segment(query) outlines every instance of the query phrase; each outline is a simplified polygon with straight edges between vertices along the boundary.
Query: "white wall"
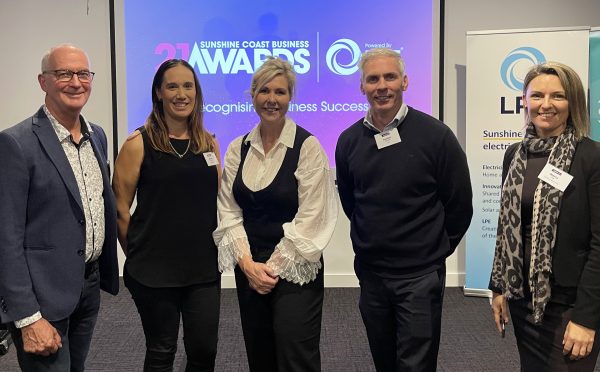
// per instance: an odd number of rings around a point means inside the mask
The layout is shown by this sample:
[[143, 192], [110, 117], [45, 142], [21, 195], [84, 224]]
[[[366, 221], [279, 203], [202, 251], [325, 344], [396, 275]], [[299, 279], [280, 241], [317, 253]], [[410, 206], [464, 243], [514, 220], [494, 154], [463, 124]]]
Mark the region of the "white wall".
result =
[[[41, 58], [51, 46], [67, 42], [75, 44], [87, 52], [91, 63], [91, 68], [96, 74], [94, 79], [91, 97], [83, 112], [84, 116], [91, 121], [102, 125], [107, 134], [108, 138], [112, 138], [112, 117], [110, 67], [109, 12], [108, 1], [61, 0], [44, 1], [35, 0], [0, 0], [0, 42], [3, 52], [0, 68], [0, 81], [2, 85], [2, 94], [0, 100], [0, 129], [4, 129], [19, 122], [35, 113], [44, 102], [44, 95], [37, 82], [37, 76], [40, 71]], [[112, 159], [112, 149], [109, 145], [109, 158]]]
[[[87, 51], [96, 74], [91, 98], [83, 113], [87, 118], [102, 125], [110, 138], [112, 134], [112, 115], [110, 71], [109, 9], [107, 0], [54, 0], [50, 1], [32, 0], [0, 0], [0, 44], [4, 50], [0, 73], [3, 91], [0, 101], [0, 130], [8, 127], [33, 114], [43, 102], [43, 95], [37, 83], [41, 57], [50, 46], [64, 42], [74, 43]], [[466, 31], [480, 30], [600, 25], [600, 0], [574, 0], [567, 2], [556, 0], [548, 0], [543, 3], [518, 0], [505, 0], [501, 2], [468, 0], [447, 0], [445, 21], [444, 120], [456, 133], [460, 141], [464, 144], [465, 124], [465, 111]], [[352, 267], [353, 255], [349, 238], [349, 224], [340, 207], [340, 217], [331, 242], [325, 252], [326, 286], [357, 286]], [[464, 284], [464, 245], [462, 242], [457, 252], [447, 262], [447, 286], [459, 286]], [[125, 138], [127, 130], [124, 83], [119, 87], [119, 147]], [[117, 29], [122, 31], [122, 0], [116, 0]], [[117, 56], [124, 56], [124, 40], [117, 38]], [[230, 286], [234, 283], [230, 275], [225, 275], [223, 282], [224, 286]], [[124, 71], [117, 70], [117, 81], [124, 82]], [[109, 154], [112, 160], [112, 145]]]

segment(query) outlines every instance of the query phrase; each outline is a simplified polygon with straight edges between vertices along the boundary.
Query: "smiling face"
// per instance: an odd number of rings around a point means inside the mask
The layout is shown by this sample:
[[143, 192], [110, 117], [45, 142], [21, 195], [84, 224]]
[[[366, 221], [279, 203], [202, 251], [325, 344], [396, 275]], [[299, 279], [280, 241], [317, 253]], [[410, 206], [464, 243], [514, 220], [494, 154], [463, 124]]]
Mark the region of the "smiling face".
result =
[[187, 122], [188, 118], [192, 113], [196, 102], [196, 90], [194, 76], [192, 71], [182, 65], [177, 65], [165, 71], [160, 88], [156, 90], [157, 97], [162, 102], [162, 106], [166, 122]]
[[389, 56], [381, 56], [370, 59], [366, 62], [363, 68], [363, 76], [360, 87], [362, 93], [365, 94], [370, 105], [374, 115], [383, 116], [395, 115], [401, 107], [403, 100], [403, 92], [408, 88], [408, 79], [406, 75], [402, 75], [399, 66], [397, 59]]
[[566, 128], [569, 115], [569, 103], [566, 97], [565, 91], [558, 77], [550, 74], [542, 74], [532, 79], [527, 88], [524, 103], [528, 115], [535, 128], [537, 135], [542, 138], [560, 135]]
[[277, 75], [254, 93], [253, 101], [255, 109], [260, 118], [261, 123], [268, 125], [277, 124], [282, 125], [285, 121], [285, 116], [288, 110], [289, 104], [291, 98], [287, 78], [283, 75]]
[[38, 75], [38, 79], [41, 89], [46, 93], [45, 104], [53, 115], [57, 117], [67, 117], [79, 114], [87, 102], [91, 93], [92, 87], [92, 80], [81, 81], [75, 73], [71, 80], [65, 82], [59, 81], [53, 71], [57, 70], [84, 71], [89, 71], [89, 62], [85, 53], [76, 47], [68, 46], [53, 49], [49, 57], [47, 64], [44, 68], [45, 71]]

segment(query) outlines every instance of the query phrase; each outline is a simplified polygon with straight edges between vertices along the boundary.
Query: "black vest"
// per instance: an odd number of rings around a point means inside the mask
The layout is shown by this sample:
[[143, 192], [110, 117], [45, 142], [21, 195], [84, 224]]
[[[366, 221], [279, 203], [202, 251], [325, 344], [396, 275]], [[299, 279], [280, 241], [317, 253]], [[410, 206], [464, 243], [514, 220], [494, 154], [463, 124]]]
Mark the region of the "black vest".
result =
[[232, 189], [234, 198], [243, 211], [244, 227], [249, 241], [251, 253], [254, 261], [261, 262], [266, 262], [283, 236], [282, 224], [292, 221], [298, 210], [298, 184], [294, 174], [297, 169], [302, 144], [311, 134], [300, 126], [296, 126], [296, 133], [293, 148], [288, 148], [280, 168], [272, 182], [262, 190], [252, 192], [244, 183], [242, 177], [244, 162], [250, 146], [246, 141], [247, 134], [242, 140], [240, 165]]

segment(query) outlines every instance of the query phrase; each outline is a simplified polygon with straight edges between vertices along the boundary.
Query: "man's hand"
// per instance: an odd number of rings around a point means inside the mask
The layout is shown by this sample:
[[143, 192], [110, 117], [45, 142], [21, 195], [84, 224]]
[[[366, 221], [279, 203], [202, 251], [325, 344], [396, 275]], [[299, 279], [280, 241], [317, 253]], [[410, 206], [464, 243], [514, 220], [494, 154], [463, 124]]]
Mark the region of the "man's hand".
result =
[[238, 263], [240, 267], [248, 279], [250, 287], [255, 290], [260, 294], [267, 294], [271, 292], [279, 280], [278, 276], [274, 274], [272, 269], [263, 263], [254, 262], [249, 256], [245, 256]]
[[591, 353], [593, 346], [595, 334], [595, 330], [582, 326], [571, 321], [567, 325], [563, 339], [563, 355], [568, 355], [571, 360], [581, 359], [587, 356]]
[[61, 338], [57, 330], [46, 320], [43, 318], [31, 324], [22, 328], [21, 329], [24, 351], [30, 353], [46, 356], [56, 353], [62, 346]]

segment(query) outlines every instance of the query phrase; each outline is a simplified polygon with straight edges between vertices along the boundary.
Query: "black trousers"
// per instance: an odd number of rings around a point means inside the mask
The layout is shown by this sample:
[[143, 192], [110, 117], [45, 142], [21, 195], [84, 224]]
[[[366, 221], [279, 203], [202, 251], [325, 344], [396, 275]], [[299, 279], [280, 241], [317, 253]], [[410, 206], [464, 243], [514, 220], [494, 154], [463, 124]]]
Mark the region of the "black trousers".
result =
[[561, 371], [576, 372], [594, 371], [595, 366], [600, 350], [600, 343], [597, 329], [596, 336], [591, 354], [584, 358], [577, 360], [570, 360], [568, 356], [563, 356], [562, 352], [563, 348], [562, 341], [566, 327], [571, 318], [572, 306], [551, 302], [547, 304], [541, 324], [536, 325], [533, 321], [531, 300], [525, 299], [508, 301], [519, 353], [521, 365], [521, 371], [525, 372], [529, 371], [536, 372], [544, 371], [551, 372], [557, 372]]
[[303, 372], [320, 371], [320, 337], [324, 291], [323, 268], [318, 274], [315, 280], [302, 286], [281, 279], [271, 293], [262, 295], [250, 288], [247, 278], [237, 266], [235, 272], [236, 284], [243, 331], [250, 371], [255, 372]]
[[220, 301], [220, 281], [207, 284], [201, 284], [182, 287], [153, 288], [145, 286], [135, 280], [125, 271], [124, 275], [125, 283], [130, 292], [138, 310], [141, 320], [146, 340], [146, 353], [144, 363], [144, 371], [172, 371], [177, 346], [180, 318], [183, 320], [184, 344], [187, 359], [186, 372], [199, 371], [214, 371], [217, 347]]
[[100, 303], [100, 278], [97, 263], [90, 264], [91, 270], [87, 269], [80, 299], [72, 314], [68, 318], [57, 321], [50, 321], [50, 324], [56, 328], [61, 337], [62, 347], [54, 354], [43, 356], [24, 352], [21, 330], [15, 328], [14, 324], [8, 324], [17, 353], [18, 362], [21, 369], [28, 372], [54, 371], [59, 372], [72, 372], [85, 371], [85, 362], [89, 349], [98, 314]]
[[380, 277], [355, 265], [361, 289], [359, 307], [366, 330], [372, 356], [377, 372], [435, 371], [437, 367], [437, 358], [440, 340], [442, 307], [445, 284], [445, 265], [437, 270], [419, 277], [394, 279]]

